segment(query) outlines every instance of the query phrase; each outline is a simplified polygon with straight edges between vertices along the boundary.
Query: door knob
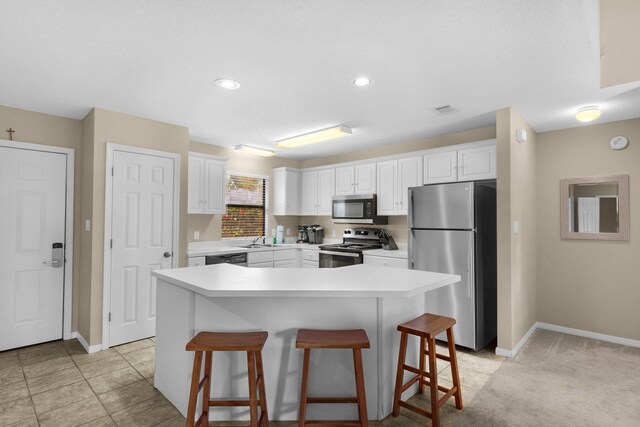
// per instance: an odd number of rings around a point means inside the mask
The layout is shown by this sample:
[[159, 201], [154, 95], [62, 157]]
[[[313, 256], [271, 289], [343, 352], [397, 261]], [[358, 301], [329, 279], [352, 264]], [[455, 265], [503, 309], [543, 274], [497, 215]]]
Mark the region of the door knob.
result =
[[171, 253], [169, 252], [164, 252], [163, 256], [166, 258], [167, 258], [171, 257]]

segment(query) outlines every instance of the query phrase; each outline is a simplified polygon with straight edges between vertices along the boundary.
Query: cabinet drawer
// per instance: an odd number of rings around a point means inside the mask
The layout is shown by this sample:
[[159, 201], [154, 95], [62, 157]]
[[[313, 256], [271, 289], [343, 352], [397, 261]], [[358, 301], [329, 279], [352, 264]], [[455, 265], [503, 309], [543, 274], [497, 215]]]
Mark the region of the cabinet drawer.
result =
[[408, 261], [406, 259], [398, 258], [385, 257], [375, 256], [369, 256], [365, 255], [363, 259], [364, 264], [384, 266], [398, 268], [404, 268], [406, 269], [408, 265]]
[[205, 264], [205, 257], [203, 256], [201, 257], [192, 257], [188, 258], [188, 265], [189, 267], [198, 266], [204, 266]]
[[272, 261], [269, 261], [267, 262], [249, 263], [248, 266], [250, 268], [273, 268], [274, 265]]
[[319, 262], [319, 252], [318, 250], [304, 249], [302, 251], [302, 259], [310, 261]]
[[247, 256], [247, 258], [248, 264], [268, 262], [272, 262], [274, 258], [273, 257], [273, 251], [262, 251], [258, 252], [249, 252]]
[[294, 268], [298, 267], [298, 263], [297, 260], [282, 260], [278, 261], [274, 261], [274, 267], [277, 268]]
[[296, 249], [284, 249], [286, 250], [281, 250], [273, 251], [273, 257], [274, 261], [289, 260], [293, 260], [297, 259], [297, 256]]
[[317, 261], [312, 261], [304, 259], [303, 259], [302, 263], [302, 267], [305, 268], [319, 268], [319, 262]]

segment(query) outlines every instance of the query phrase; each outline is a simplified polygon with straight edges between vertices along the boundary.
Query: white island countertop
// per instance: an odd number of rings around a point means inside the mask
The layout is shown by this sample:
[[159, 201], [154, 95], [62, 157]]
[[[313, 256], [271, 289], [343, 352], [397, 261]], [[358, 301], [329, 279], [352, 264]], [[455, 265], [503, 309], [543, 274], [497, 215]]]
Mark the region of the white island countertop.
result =
[[225, 264], [152, 271], [152, 275], [166, 282], [189, 290], [206, 297], [412, 297], [460, 281], [460, 276], [455, 275], [361, 264], [347, 267], [318, 269], [286, 268], [258, 269]]

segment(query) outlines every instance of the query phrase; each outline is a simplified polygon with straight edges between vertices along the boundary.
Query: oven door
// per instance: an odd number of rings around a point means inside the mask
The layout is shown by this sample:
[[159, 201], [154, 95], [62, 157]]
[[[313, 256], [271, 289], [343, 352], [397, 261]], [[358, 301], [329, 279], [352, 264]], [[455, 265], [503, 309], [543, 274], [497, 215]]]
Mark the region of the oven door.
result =
[[332, 251], [324, 250], [319, 250], [319, 268], [334, 268], [347, 266], [359, 264], [363, 264], [363, 258], [361, 253], [345, 252]]

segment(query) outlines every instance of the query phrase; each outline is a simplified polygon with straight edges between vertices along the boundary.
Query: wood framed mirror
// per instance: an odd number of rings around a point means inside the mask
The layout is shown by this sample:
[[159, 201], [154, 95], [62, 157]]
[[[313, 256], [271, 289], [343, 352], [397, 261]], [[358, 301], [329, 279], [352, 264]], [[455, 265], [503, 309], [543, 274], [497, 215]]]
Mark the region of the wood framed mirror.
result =
[[611, 240], [624, 241], [629, 241], [629, 175], [612, 175], [608, 176], [585, 177], [561, 179], [560, 184], [561, 206], [561, 239], [569, 239]]

